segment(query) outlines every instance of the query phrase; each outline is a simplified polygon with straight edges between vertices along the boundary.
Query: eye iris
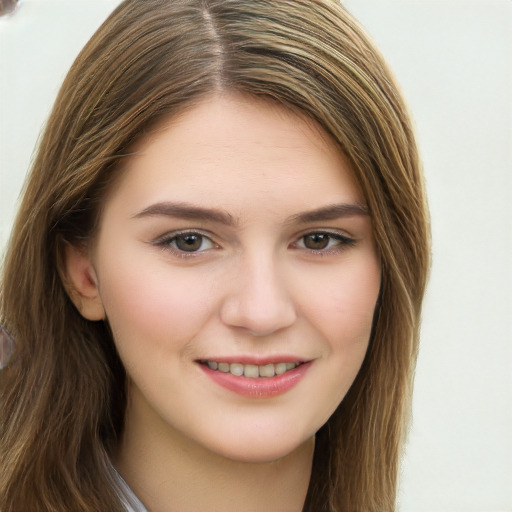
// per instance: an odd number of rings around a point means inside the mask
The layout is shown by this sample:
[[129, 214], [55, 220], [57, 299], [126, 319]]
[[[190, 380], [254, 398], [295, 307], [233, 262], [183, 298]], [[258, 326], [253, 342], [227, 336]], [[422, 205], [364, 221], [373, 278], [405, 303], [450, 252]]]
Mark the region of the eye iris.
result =
[[197, 251], [201, 247], [203, 239], [202, 235], [192, 234], [185, 234], [175, 238], [177, 248], [182, 251], [191, 252]]
[[323, 233], [313, 233], [315, 234], [306, 235], [304, 238], [304, 244], [308, 249], [317, 250], [325, 249], [328, 245], [330, 240], [330, 235]]

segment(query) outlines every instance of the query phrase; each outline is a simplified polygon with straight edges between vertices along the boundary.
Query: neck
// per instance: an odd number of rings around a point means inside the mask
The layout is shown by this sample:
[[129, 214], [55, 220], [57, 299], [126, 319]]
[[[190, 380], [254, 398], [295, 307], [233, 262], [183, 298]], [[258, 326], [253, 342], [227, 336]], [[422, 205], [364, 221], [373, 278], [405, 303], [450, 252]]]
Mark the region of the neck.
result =
[[139, 498], [151, 512], [196, 512], [202, 510], [229, 512], [259, 512], [263, 510], [278, 510], [282, 512], [300, 512], [303, 507], [310, 479], [314, 447], [314, 437], [308, 440], [291, 453], [276, 461], [255, 463], [231, 460], [210, 451], [168, 426], [156, 429], [128, 411], [122, 440], [115, 462], [124, 478]]

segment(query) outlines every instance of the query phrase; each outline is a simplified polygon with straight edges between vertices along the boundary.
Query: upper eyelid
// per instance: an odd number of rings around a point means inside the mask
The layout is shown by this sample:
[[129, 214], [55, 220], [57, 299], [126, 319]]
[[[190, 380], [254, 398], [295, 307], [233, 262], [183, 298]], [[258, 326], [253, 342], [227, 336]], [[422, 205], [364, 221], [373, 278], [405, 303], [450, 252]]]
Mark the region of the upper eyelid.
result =
[[296, 240], [298, 240], [306, 236], [313, 234], [324, 234], [346, 238], [346, 239], [357, 240], [357, 237], [350, 233], [346, 230], [337, 228], [309, 228], [311, 229], [306, 229], [299, 232], [294, 235]]
[[166, 240], [170, 240], [179, 236], [183, 235], [192, 234], [196, 234], [208, 238], [213, 242], [215, 238], [213, 234], [205, 230], [193, 228], [191, 229], [181, 229], [169, 231], [155, 238], [154, 242], [164, 241]]
[[333, 239], [347, 242], [348, 243], [355, 243], [357, 240], [354, 238], [343, 234], [324, 231], [312, 231], [314, 232], [310, 232], [298, 237], [294, 243], [297, 243], [305, 238], [310, 235], [320, 234], [329, 236]]
[[[185, 229], [181, 230], [171, 231], [151, 241], [150, 243], [157, 248], [182, 259], [187, 259], [199, 257], [216, 249], [220, 248], [220, 245], [210, 236], [197, 229]], [[194, 235], [198, 235], [210, 241], [212, 247], [203, 250], [189, 251], [182, 250], [176, 247], [172, 247], [172, 244], [177, 238], [189, 234]]]
[[[182, 235], [195, 234], [202, 236], [209, 239], [213, 243], [220, 246], [219, 237], [207, 230], [199, 228], [185, 228], [169, 231], [155, 238], [152, 242], [153, 244], [157, 244], [169, 241]], [[353, 241], [357, 241], [357, 238], [343, 229], [331, 228], [308, 228], [310, 229], [305, 229], [291, 236], [291, 244], [297, 243], [300, 240], [306, 236], [320, 233], [343, 238]]]
[[[299, 251], [303, 254], [313, 255], [316, 257], [325, 257], [335, 255], [339, 255], [356, 246], [358, 242], [356, 239], [339, 234], [326, 232], [327, 231], [315, 231], [310, 234], [319, 233], [329, 235], [338, 242], [332, 246], [319, 249], [310, 248], [305, 246], [305, 241], [300, 241], [307, 236], [307, 234], [300, 237], [294, 242], [291, 244], [291, 248]], [[300, 242], [303, 246], [298, 246]]]

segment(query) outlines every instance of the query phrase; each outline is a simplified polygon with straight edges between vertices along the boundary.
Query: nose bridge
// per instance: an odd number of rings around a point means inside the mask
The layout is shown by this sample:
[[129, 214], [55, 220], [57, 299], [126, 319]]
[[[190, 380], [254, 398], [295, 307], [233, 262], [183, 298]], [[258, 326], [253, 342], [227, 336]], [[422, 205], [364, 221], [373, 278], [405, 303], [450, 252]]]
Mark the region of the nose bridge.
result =
[[264, 336], [291, 325], [296, 317], [295, 307], [290, 291], [284, 269], [278, 256], [271, 250], [264, 251], [258, 250], [244, 252], [239, 259], [238, 266], [232, 274], [233, 281], [230, 287], [230, 291], [223, 304], [221, 314], [224, 323], [231, 326], [245, 329], [256, 336]]

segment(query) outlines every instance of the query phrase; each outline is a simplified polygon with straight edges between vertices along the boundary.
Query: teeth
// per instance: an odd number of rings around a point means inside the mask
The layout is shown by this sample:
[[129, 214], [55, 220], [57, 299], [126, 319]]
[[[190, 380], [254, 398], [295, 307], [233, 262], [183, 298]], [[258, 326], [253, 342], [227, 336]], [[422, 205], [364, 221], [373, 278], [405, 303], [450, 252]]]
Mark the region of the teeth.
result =
[[232, 363], [209, 361], [204, 362], [210, 369], [220, 371], [224, 373], [230, 373], [236, 376], [243, 376], [247, 378], [256, 378], [260, 377], [265, 378], [273, 377], [276, 375], [281, 375], [297, 367], [300, 363], [291, 362], [261, 365], [260, 366], [251, 364]]
[[244, 366], [241, 364], [237, 363], [233, 363], [231, 364], [230, 365], [230, 373], [237, 376], [240, 376], [244, 374]]
[[230, 365], [227, 363], [218, 363], [218, 370], [222, 372], [227, 373], [230, 371]]
[[253, 365], [247, 364], [249, 365], [243, 365], [245, 366], [244, 371], [243, 373], [245, 377], [252, 378], [258, 378], [259, 376], [259, 369], [257, 365]]
[[268, 365], [260, 366], [259, 369], [259, 373], [260, 377], [273, 377], [275, 374], [275, 369], [274, 364], [266, 364]]
[[[286, 363], [279, 363], [275, 365], [275, 373], [276, 375], [280, 375], [286, 372], [287, 370], [287, 365]], [[293, 363], [289, 363], [287, 364], [292, 364]]]

